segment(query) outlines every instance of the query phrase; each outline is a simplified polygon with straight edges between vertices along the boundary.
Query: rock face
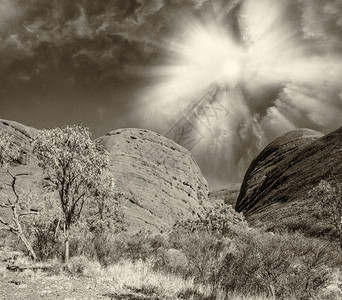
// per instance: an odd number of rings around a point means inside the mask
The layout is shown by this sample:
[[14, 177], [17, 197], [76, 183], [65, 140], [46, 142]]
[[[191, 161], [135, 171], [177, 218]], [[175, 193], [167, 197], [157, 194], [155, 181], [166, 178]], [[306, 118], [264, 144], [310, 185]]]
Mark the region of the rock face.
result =
[[132, 231], [136, 231], [145, 228], [152, 231], [161, 231], [170, 227], [178, 219], [192, 217], [203, 202], [207, 201], [208, 197], [207, 183], [189, 151], [163, 136], [148, 130], [138, 129], [122, 129], [113, 131], [98, 139], [110, 153], [111, 171], [116, 181], [117, 186], [122, 196], [120, 201], [123, 206], [123, 211]]
[[[20, 174], [24, 173], [29, 175], [19, 177], [16, 186], [21, 195], [26, 195], [33, 191], [37, 193], [35, 189], [43, 179], [43, 174], [41, 170], [37, 165], [37, 160], [32, 154], [32, 148], [31, 143], [37, 132], [37, 130], [31, 127], [12, 121], [4, 120], [0, 119], [0, 132], [9, 133], [13, 138], [15, 143], [19, 146], [20, 152], [20, 156], [15, 165], [11, 167], [12, 174]], [[0, 168], [0, 203], [5, 199], [14, 199], [14, 195], [10, 189], [6, 188], [1, 188], [1, 183], [11, 183], [11, 178], [8, 174], [1, 172], [2, 171], [6, 171]], [[11, 209], [0, 208], [0, 217], [7, 222], [11, 223], [12, 221]]]
[[320, 133], [306, 129], [301, 129], [290, 132], [272, 142], [254, 159], [246, 173], [236, 205], [236, 211], [244, 213], [247, 219], [252, 223], [260, 221], [270, 228], [291, 227], [301, 227], [312, 232], [319, 232], [314, 221], [317, 204], [309, 195], [309, 191], [323, 179], [328, 181], [333, 179], [342, 181], [342, 128], [324, 136]]
[[[121, 129], [109, 133], [98, 139], [110, 153], [111, 172], [116, 181], [119, 197], [126, 220], [130, 224], [129, 230], [133, 232], [145, 229], [157, 232], [169, 229], [177, 219], [188, 218], [192, 217], [203, 202], [208, 201], [208, 192], [207, 183], [189, 151], [170, 140], [154, 132], [141, 129]], [[37, 195], [44, 195], [43, 184], [44, 174], [37, 164], [37, 160], [32, 154], [32, 141], [39, 130], [12, 121], [0, 120], [0, 131], [9, 133], [13, 136], [15, 141], [20, 147], [22, 154], [17, 164], [11, 168], [14, 174], [23, 173], [28, 173], [28, 176], [21, 176], [17, 183], [19, 191], [25, 194], [33, 193]], [[0, 201], [6, 197], [14, 197], [9, 189], [0, 189]], [[11, 220], [11, 212], [0, 208], [0, 216], [7, 221]], [[0, 173], [0, 181], [10, 182], [11, 178], [4, 173]]]
[[32, 154], [32, 148], [31, 143], [34, 137], [37, 133], [37, 130], [35, 128], [23, 125], [19, 123], [12, 121], [4, 120], [0, 119], [0, 132], [5, 132], [9, 134], [14, 137], [14, 140], [21, 149], [21, 157], [19, 158], [19, 162], [24, 165], [29, 163], [31, 160], [35, 160]]
[[231, 184], [230, 184], [226, 187], [222, 189], [211, 191], [209, 194], [209, 201], [213, 203], [220, 201], [224, 203], [233, 207], [235, 207], [240, 190], [241, 183], [233, 183]]

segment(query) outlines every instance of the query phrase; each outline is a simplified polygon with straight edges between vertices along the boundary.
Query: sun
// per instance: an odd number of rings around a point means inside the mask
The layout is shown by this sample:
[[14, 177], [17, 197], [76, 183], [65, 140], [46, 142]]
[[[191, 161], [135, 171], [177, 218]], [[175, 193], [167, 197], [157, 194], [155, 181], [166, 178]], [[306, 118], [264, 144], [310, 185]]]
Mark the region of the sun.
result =
[[229, 59], [222, 62], [222, 75], [224, 79], [224, 81], [233, 85], [237, 85], [235, 84], [240, 80], [242, 71], [242, 67], [241, 63], [237, 60], [233, 60]]
[[211, 82], [219, 82], [230, 86], [234, 86], [242, 79], [243, 75], [242, 60], [245, 55], [243, 50], [234, 41], [223, 29], [213, 25], [211, 26], [203, 26], [201, 23], [193, 26], [184, 40], [175, 48], [178, 53], [179, 60], [179, 64], [188, 66], [193, 71], [195, 70], [201, 78], [201, 75]]

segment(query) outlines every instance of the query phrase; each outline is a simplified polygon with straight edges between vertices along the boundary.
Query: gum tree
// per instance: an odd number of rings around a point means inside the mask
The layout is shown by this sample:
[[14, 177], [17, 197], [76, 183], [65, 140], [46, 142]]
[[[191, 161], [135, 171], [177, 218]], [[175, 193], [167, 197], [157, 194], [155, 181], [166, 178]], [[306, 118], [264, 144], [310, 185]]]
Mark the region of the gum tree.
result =
[[[34, 142], [34, 153], [39, 160], [39, 164], [47, 175], [46, 180], [52, 191], [57, 191], [59, 200], [59, 204], [62, 210], [65, 248], [65, 262], [68, 263], [69, 259], [69, 231], [71, 226], [79, 219], [85, 203], [88, 200], [98, 196], [99, 187], [104, 179], [104, 175], [109, 165], [108, 152], [98, 143], [91, 140], [89, 129], [81, 126], [72, 125], [64, 128], [57, 128], [49, 130], [42, 130], [38, 135]], [[113, 185], [107, 185], [109, 190]]]
[[29, 241], [26, 237], [23, 230], [22, 222], [22, 218], [34, 214], [38, 213], [35, 211], [24, 210], [20, 207], [24, 206], [22, 198], [20, 194], [17, 189], [17, 181], [19, 177], [29, 175], [25, 173], [17, 174], [13, 174], [10, 170], [11, 163], [17, 161], [20, 155], [20, 150], [18, 146], [13, 142], [13, 138], [8, 134], [0, 132], [0, 167], [1, 167], [7, 170], [3, 172], [10, 178], [10, 182], [3, 182], [4, 185], [9, 187], [12, 193], [12, 197], [7, 196], [5, 201], [0, 201], [0, 208], [9, 212], [11, 212], [11, 221], [4, 218], [0, 216], [0, 230], [6, 230], [18, 236], [19, 238], [24, 244], [33, 260], [36, 260], [36, 255]]

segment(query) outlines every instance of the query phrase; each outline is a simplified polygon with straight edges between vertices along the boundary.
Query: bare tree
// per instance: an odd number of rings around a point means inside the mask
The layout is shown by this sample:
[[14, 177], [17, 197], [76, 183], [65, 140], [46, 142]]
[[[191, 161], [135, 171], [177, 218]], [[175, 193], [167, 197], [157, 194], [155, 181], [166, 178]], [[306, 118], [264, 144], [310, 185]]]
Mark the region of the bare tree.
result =
[[[10, 182], [3, 182], [4, 185], [8, 186], [11, 190], [14, 196], [14, 200], [7, 196], [7, 201], [0, 202], [0, 207], [4, 210], [10, 210], [12, 217], [12, 222], [11, 223], [0, 217], [0, 223], [1, 225], [0, 230], [6, 230], [12, 233], [17, 235], [24, 244], [33, 260], [36, 260], [36, 255], [30, 243], [26, 237], [24, 233], [21, 221], [22, 218], [33, 214], [37, 214], [37, 211], [25, 211], [21, 209], [20, 204], [22, 204], [22, 200], [17, 190], [17, 186], [16, 186], [18, 177], [27, 175], [29, 174], [24, 173], [18, 174], [14, 174], [8, 169], [2, 173], [6, 173], [11, 178]], [[4, 133], [0, 133], [0, 167], [6, 166], [9, 168], [11, 162], [15, 161], [19, 156], [19, 149], [14, 143], [12, 139], [9, 135]]]

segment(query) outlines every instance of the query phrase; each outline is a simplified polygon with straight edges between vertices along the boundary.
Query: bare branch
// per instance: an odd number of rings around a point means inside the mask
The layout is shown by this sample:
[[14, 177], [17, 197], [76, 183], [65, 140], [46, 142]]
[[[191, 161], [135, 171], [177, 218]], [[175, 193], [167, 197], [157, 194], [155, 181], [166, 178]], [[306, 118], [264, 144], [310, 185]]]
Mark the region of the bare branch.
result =
[[0, 227], [0, 230], [6, 230], [11, 232], [11, 229], [7, 227]]
[[0, 218], [0, 223], [4, 225], [8, 228], [9, 231], [13, 232], [17, 232], [18, 230], [17, 228], [11, 225], [7, 222]]
[[8, 168], [6, 172], [13, 178], [15, 177], [9, 169]]
[[28, 173], [21, 173], [13, 175], [13, 173], [8, 169], [7, 168], [7, 173], [13, 178], [21, 176], [26, 176], [30, 174]]
[[27, 176], [31, 174], [28, 173], [20, 173], [15, 175], [16, 177], [23, 176]]
[[23, 216], [32, 215], [36, 215], [39, 213], [36, 211], [29, 211], [31, 212], [27, 212], [21, 213], [19, 214], [18, 217], [19, 218]]
[[7, 200], [13, 209], [14, 206], [9, 198], [7, 198]]

